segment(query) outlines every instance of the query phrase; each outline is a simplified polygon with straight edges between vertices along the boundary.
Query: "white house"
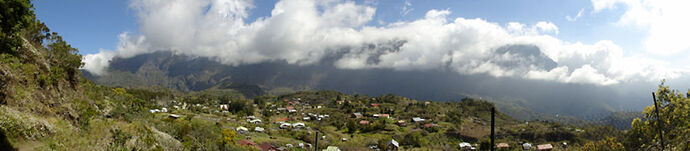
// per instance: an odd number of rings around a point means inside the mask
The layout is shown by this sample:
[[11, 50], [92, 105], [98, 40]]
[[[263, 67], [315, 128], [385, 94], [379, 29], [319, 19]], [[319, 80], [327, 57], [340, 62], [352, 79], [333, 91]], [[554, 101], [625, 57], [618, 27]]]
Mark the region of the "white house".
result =
[[259, 132], [263, 132], [264, 130], [264, 128], [260, 127], [255, 127], [254, 131]]
[[411, 120], [413, 120], [413, 122], [422, 122], [426, 120], [424, 119], [419, 117], [415, 117]]
[[297, 128], [301, 128], [305, 127], [305, 124], [303, 123], [296, 123], [292, 124], [292, 127]]
[[237, 126], [236, 131], [240, 133], [244, 133], [248, 131], [249, 130], [245, 127], [241, 126], [239, 127], [238, 128]]
[[285, 129], [290, 127], [293, 125], [289, 123], [282, 123], [282, 125], [281, 123], [279, 127], [282, 129]]
[[250, 123], [255, 124], [260, 124], [262, 122], [261, 119], [254, 119], [252, 120], [246, 120]]

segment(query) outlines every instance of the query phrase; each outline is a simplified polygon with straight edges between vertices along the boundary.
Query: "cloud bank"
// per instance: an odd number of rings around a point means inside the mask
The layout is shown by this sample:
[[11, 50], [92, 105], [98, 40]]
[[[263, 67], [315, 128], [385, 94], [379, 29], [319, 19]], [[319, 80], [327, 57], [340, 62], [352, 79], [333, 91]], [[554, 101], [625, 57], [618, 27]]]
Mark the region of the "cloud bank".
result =
[[[349, 1], [282, 0], [276, 3], [270, 16], [259, 18], [252, 22], [246, 22], [253, 4], [246, 0], [201, 0], [197, 1], [175, 0], [132, 0], [129, 6], [136, 11], [140, 29], [139, 34], [122, 33], [116, 50], [103, 50], [98, 53], [85, 55], [85, 70], [98, 75], [106, 74], [109, 61], [116, 57], [126, 58], [156, 51], [170, 51], [177, 54], [210, 58], [223, 64], [238, 65], [280, 60], [290, 64], [305, 65], [318, 63], [325, 59], [331, 59], [335, 67], [343, 69], [366, 69], [383, 68], [399, 70], [450, 70], [464, 75], [484, 74], [496, 77], [513, 77], [569, 83], [609, 85], [632, 81], [654, 81], [679, 77], [683, 71], [667, 67], [669, 63], [640, 56], [628, 56], [612, 41], [604, 40], [591, 44], [564, 41], [552, 36], [560, 32], [555, 24], [545, 21], [527, 24], [514, 22], [502, 25], [478, 18], [449, 18], [450, 10], [430, 10], [419, 20], [388, 23], [381, 26], [368, 26], [377, 11], [374, 7]], [[537, 48], [536, 54], [527, 55], [519, 50], [500, 50], [512, 45], [531, 45]], [[555, 61], [555, 67], [548, 68], [536, 65], [540, 60]], [[510, 63], [523, 63], [517, 67]], [[594, 10], [611, 7], [606, 5]]]

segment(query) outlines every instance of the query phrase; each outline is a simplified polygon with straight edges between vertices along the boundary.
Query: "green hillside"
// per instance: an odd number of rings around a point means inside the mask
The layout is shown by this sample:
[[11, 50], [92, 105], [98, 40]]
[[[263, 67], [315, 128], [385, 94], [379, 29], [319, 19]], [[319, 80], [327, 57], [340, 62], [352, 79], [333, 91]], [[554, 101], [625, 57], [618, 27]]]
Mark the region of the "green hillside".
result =
[[[459, 143], [466, 142], [481, 150], [486, 150], [495, 145], [489, 143], [491, 117], [490, 112], [495, 105], [484, 100], [472, 98], [464, 98], [456, 102], [444, 102], [417, 100], [390, 94], [377, 96], [351, 95], [335, 91], [293, 91], [277, 88], [269, 94], [256, 93], [257, 85], [218, 85], [194, 92], [180, 91], [166, 87], [125, 88], [96, 84], [81, 76], [82, 56], [56, 33], [51, 31], [35, 17], [29, 0], [0, 0], [2, 11], [0, 15], [0, 107], [0, 150], [259, 150], [263, 147], [291, 150], [307, 150], [333, 148], [344, 150], [384, 150], [396, 147], [402, 150], [460, 150]], [[502, 150], [520, 150], [523, 144], [551, 144], [555, 150], [655, 150], [661, 147], [657, 137], [655, 108], [649, 107], [642, 112], [643, 117], [634, 119], [629, 130], [618, 130], [612, 126], [589, 124], [564, 124], [547, 120], [516, 120], [500, 111], [496, 115], [496, 142], [509, 145]], [[660, 113], [666, 148], [673, 150], [689, 150], [690, 139], [690, 91], [685, 94], [672, 90], [661, 84], [656, 94], [661, 103]], [[615, 117], [628, 118], [635, 115], [621, 114]], [[391, 140], [396, 140], [398, 145], [388, 145]]]

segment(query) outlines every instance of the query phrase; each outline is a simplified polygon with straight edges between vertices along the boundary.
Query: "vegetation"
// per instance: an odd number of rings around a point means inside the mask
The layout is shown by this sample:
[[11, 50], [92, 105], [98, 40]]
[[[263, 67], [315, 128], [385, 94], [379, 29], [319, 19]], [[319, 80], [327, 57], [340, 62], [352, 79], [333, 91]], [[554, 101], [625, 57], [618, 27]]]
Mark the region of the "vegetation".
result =
[[[247, 139], [259, 144], [265, 143], [277, 147], [295, 146], [291, 150], [307, 150], [310, 145], [301, 147], [296, 144], [312, 144], [322, 149], [328, 146], [338, 146], [345, 150], [387, 149], [389, 140], [396, 139], [404, 150], [457, 150], [459, 142], [467, 142], [484, 151], [495, 145], [489, 144], [490, 122], [490, 110], [496, 106], [487, 101], [467, 98], [454, 102], [419, 101], [391, 94], [377, 96], [349, 95], [334, 91], [310, 91], [271, 93], [264, 95], [255, 91], [258, 87], [242, 85], [234, 87], [242, 90], [214, 88], [193, 92], [181, 92], [160, 87], [150, 88], [128, 88], [99, 85], [84, 79], [79, 69], [83, 64], [77, 49], [73, 48], [56, 33], [51, 31], [36, 18], [29, 0], [0, 0], [3, 11], [0, 15], [0, 40], [0, 150], [241, 150], [258, 150]], [[570, 125], [549, 121], [518, 121], [500, 112], [496, 116], [496, 134], [497, 142], [507, 143], [517, 150], [522, 143], [543, 144], [554, 144], [556, 149], [609, 150], [659, 150], [661, 146], [659, 131], [663, 132], [665, 148], [673, 150], [690, 150], [690, 98], [690, 91], [684, 94], [664, 86], [662, 81], [655, 95], [659, 103], [659, 108], [648, 107], [642, 112], [643, 116], [633, 119], [630, 130], [622, 131], [610, 126], [591, 124]], [[251, 99], [242, 94], [258, 95]], [[619, 116], [627, 118], [635, 115], [621, 114]]]

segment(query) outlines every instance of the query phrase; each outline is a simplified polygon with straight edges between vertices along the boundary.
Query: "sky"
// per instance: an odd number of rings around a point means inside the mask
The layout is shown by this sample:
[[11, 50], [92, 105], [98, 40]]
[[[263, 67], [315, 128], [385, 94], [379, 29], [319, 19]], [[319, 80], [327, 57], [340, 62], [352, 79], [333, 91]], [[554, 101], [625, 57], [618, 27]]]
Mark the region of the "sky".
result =
[[[689, 2], [662, 0], [568, 0], [558, 1], [542, 0], [488, 1], [458, 0], [419, 1], [413, 0], [354, 1], [340, 0], [263, 0], [259, 1], [243, 0], [106, 0], [100, 1], [67, 0], [63, 1], [33, 1], [38, 18], [61, 35], [84, 55], [84, 69], [98, 75], [107, 74], [108, 61], [115, 57], [128, 57], [158, 51], [169, 51], [179, 54], [208, 57], [225, 64], [238, 65], [280, 60], [293, 64], [314, 64], [325, 58], [335, 58], [334, 67], [353, 70], [379, 68], [402, 70], [431, 70], [448, 69], [464, 75], [483, 74], [496, 77], [513, 77], [567, 83], [578, 83], [604, 86], [638, 82], [653, 82], [687, 77], [690, 67], [690, 43], [686, 38], [690, 33], [690, 22], [687, 18]], [[558, 64], [553, 68], [537, 67], [536, 59], [507, 53], [498, 53], [496, 49], [516, 44], [537, 46], [544, 55]], [[513, 61], [522, 62], [528, 65], [514, 68], [500, 64]], [[369, 45], [385, 46], [373, 49]]]

